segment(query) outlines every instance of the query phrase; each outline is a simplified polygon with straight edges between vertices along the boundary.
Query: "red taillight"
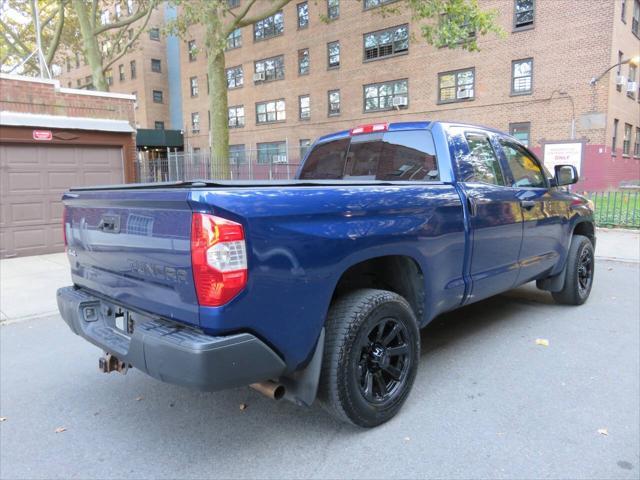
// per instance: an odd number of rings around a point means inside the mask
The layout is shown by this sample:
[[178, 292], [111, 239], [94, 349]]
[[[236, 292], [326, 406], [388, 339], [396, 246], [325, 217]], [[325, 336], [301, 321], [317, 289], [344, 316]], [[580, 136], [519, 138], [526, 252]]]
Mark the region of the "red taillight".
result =
[[245, 237], [242, 225], [232, 221], [211, 215], [199, 213], [193, 213], [192, 218], [191, 241], [191, 254], [193, 274], [198, 301], [201, 306], [220, 306], [228, 302], [245, 288], [247, 281], [247, 267]]
[[63, 207], [62, 225], [63, 233], [63, 237], [65, 250], [68, 244], [67, 235], [68, 210], [66, 206]]
[[372, 124], [362, 125], [351, 129], [350, 133], [352, 136], [355, 135], [366, 134], [370, 133], [383, 132], [388, 130], [388, 123], [379, 123], [377, 124]]

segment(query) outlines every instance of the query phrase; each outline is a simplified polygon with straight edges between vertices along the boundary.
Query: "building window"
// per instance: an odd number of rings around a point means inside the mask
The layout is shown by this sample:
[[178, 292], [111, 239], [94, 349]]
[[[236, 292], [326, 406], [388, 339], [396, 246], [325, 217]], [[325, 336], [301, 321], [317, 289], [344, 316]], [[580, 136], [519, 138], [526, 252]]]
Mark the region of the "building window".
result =
[[626, 0], [621, 0], [621, 19], [623, 23], [626, 23]]
[[164, 130], [164, 122], [162, 121], [155, 121], [154, 124], [154, 128], [157, 130]]
[[619, 93], [622, 89], [622, 84], [618, 80], [622, 75], [622, 70], [623, 52], [619, 51], [618, 52], [618, 58], [616, 74], [617, 78], [616, 79], [616, 88]]
[[328, 93], [328, 116], [335, 116], [340, 115], [341, 111], [340, 98], [340, 90], [329, 90]]
[[467, 69], [451, 72], [439, 73], [439, 103], [445, 103], [470, 100], [474, 98], [474, 84], [475, 80], [474, 69]]
[[306, 48], [298, 51], [298, 69], [299, 75], [305, 75], [309, 74], [310, 64], [309, 50], [310, 49]]
[[312, 144], [310, 139], [300, 139], [299, 141], [300, 153], [300, 159], [302, 160], [310, 149]]
[[81, 79], [77, 79], [76, 82], [77, 89], [78, 88], [80, 88], [82, 84], [82, 80]]
[[340, 7], [339, 0], [327, 0], [327, 16], [329, 20], [334, 20], [338, 18], [339, 18], [340, 12]]
[[408, 25], [403, 25], [398, 27], [394, 27], [380, 31], [368, 33], [364, 35], [364, 60], [369, 60], [391, 56], [408, 51], [409, 45]]
[[112, 86], [113, 84], [113, 71], [110, 67], [109, 69], [105, 71], [105, 77], [107, 84], [107, 85]]
[[630, 152], [631, 141], [632, 129], [632, 125], [625, 123], [624, 128], [623, 148], [623, 152], [622, 152], [624, 156], [628, 156]]
[[516, 29], [533, 27], [534, 22], [534, 4], [535, 0], [514, 0], [514, 26]]
[[229, 145], [229, 163], [232, 165], [236, 165], [245, 164], [246, 160], [245, 145], [243, 144], [237, 144], [235, 145]]
[[120, 81], [124, 81], [125, 79], [125, 68], [124, 64], [120, 64], [118, 68], [119, 72], [119, 79]]
[[328, 64], [328, 68], [332, 69], [333, 68], [339, 68], [340, 64], [340, 45], [339, 41], [335, 41], [327, 44]]
[[158, 41], [160, 40], [160, 31], [158, 27], [154, 27], [149, 30], [149, 36], [151, 40]]
[[631, 89], [632, 84], [636, 83], [637, 67], [634, 65], [630, 64], [628, 68], [629, 74], [628, 72], [627, 89], [627, 96], [633, 99], [635, 99], [636, 94], [635, 89]]
[[68, 81], [67, 86], [68, 88], [72, 88], [72, 82], [70, 81]]
[[640, 127], [636, 127], [635, 134], [634, 155], [636, 157], [640, 157]]
[[632, 22], [632, 30], [633, 34], [639, 37], [640, 37], [640, 0], [634, 0], [634, 4]]
[[398, 0], [364, 0], [364, 10], [378, 7], [385, 4], [391, 3], [396, 1]]
[[281, 142], [257, 143], [257, 163], [260, 164], [287, 163], [287, 153], [286, 142], [280, 141]]
[[199, 133], [200, 129], [200, 117], [199, 112], [192, 112], [191, 115], [191, 119], [192, 133]]
[[298, 25], [300, 29], [308, 27], [309, 23], [308, 3], [306, 1], [297, 5]]
[[128, 15], [131, 15], [134, 11], [135, 7], [134, 3], [136, 2], [133, 0], [126, 0], [127, 9]]
[[69, 72], [70, 72], [71, 68], [71, 63], [69, 58], [67, 58], [66, 61], [66, 71]]
[[242, 47], [242, 42], [241, 29], [237, 28], [231, 32], [227, 38], [227, 50], [230, 50]]
[[280, 11], [271, 16], [259, 21], [254, 24], [254, 40], [259, 41], [274, 37], [282, 34], [284, 30], [284, 20], [282, 11]]
[[230, 10], [231, 9], [238, 7], [240, 4], [240, 0], [227, 0], [227, 6]]
[[394, 99], [398, 99], [404, 106], [408, 106], [408, 79], [399, 80], [379, 83], [366, 85], [363, 87], [364, 93], [364, 112], [370, 112], [375, 111], [390, 110], [394, 108]]
[[197, 58], [197, 49], [196, 42], [195, 40], [191, 40], [187, 42], [187, 48], [189, 61], [192, 62], [196, 60]]
[[120, 19], [122, 10], [121, 5], [120, 3], [116, 3], [115, 8], [115, 16], [116, 20]]
[[193, 76], [195, 77], [190, 77], [189, 86], [190, 84], [190, 96], [193, 97], [197, 97], [199, 93], [198, 80], [197, 76]]
[[161, 73], [162, 70], [161, 65], [161, 60], [157, 59], [151, 59], [151, 68], [152, 72]]
[[85, 88], [88, 90], [93, 90], [95, 89], [92, 82], [92, 76], [90, 75], [85, 77]]
[[132, 61], [130, 61], [130, 75], [131, 79], [136, 79], [137, 75], [136, 65], [136, 61], [134, 60]]
[[79, 68], [80, 64], [80, 56], [79, 52], [75, 52], [75, 67], [78, 68]]
[[127, 32], [128, 38], [130, 40], [132, 40], [134, 35], [134, 31], [131, 27]]
[[286, 119], [285, 102], [283, 98], [279, 100], [275, 100], [264, 102], [256, 103], [256, 124], [264, 124], [285, 121]]
[[245, 115], [244, 106], [240, 105], [241, 106], [233, 106], [228, 108], [228, 124], [229, 128], [240, 128], [245, 126]]
[[509, 132], [511, 136], [515, 138], [519, 141], [524, 145], [528, 147], [530, 140], [530, 130], [531, 126], [530, 122], [522, 122], [520, 123], [513, 123], [509, 124]]
[[159, 90], [153, 90], [152, 93], [153, 102], [156, 103], [163, 103], [163, 91]]
[[533, 59], [526, 59], [522, 60], [517, 60], [512, 62], [512, 79], [511, 92], [513, 95], [530, 94], [532, 91], [532, 75]]
[[311, 115], [310, 102], [310, 95], [303, 95], [299, 97], [299, 119], [304, 120], [310, 119]]
[[614, 119], [613, 127], [612, 144], [612, 155], [616, 155], [617, 141], [617, 136], [619, 120], [618, 119]]
[[243, 86], [243, 69], [241, 65], [236, 67], [228, 68], [226, 71], [227, 83], [228, 89], [238, 88]]
[[285, 74], [284, 69], [284, 55], [279, 55], [281, 56], [261, 60], [254, 62], [254, 83], [263, 82], [268, 82], [283, 79]]

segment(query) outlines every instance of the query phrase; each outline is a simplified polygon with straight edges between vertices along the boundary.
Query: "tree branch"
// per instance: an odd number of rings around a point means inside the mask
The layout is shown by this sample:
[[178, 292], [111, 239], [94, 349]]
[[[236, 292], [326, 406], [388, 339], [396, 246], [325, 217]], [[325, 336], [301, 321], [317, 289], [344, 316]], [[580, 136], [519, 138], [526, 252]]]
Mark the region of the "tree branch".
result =
[[103, 66], [103, 72], [105, 72], [120, 59], [122, 58], [135, 43], [139, 37], [141, 33], [145, 30], [148, 23], [150, 19], [153, 9], [151, 8], [147, 11], [147, 16], [143, 24], [132, 38], [123, 48], [120, 54], [110, 60], [107, 64]]
[[224, 33], [228, 34], [232, 32], [237, 27], [239, 22], [244, 19], [251, 7], [255, 4], [256, 0], [249, 0], [240, 10], [237, 15], [233, 14], [234, 18], [233, 22], [231, 22], [227, 29]]
[[47, 66], [50, 66], [56, 51], [59, 45], [64, 25], [65, 20], [64, 11], [64, 5], [63, 0], [59, 0], [59, 17], [55, 32], [53, 37], [50, 43], [46, 54], [45, 59]]
[[277, 12], [290, 2], [290, 0], [278, 0], [273, 2], [270, 8], [260, 13], [250, 17], [246, 17], [242, 19], [237, 22], [236, 27], [243, 27], [255, 24], [257, 22], [276, 13]]
[[90, 20], [91, 26], [94, 31], [95, 31], [95, 27], [97, 19], [98, 0], [93, 0], [92, 8], [92, 12]]
[[128, 17], [123, 18], [122, 20], [104, 25], [95, 29], [95, 35], [98, 35], [112, 29], [125, 27], [144, 17], [146, 15], [150, 13], [155, 7], [157, 2], [154, 0], [149, 3], [149, 4], [145, 10], [142, 6], [139, 6], [138, 10], [135, 14]]
[[25, 54], [31, 53], [30, 49], [26, 47], [26, 46], [21, 40], [18, 34], [12, 31], [9, 25], [7, 25], [0, 17], [0, 26], [3, 30], [3, 35], [7, 38], [7, 33], [14, 42], [6, 42], [10, 45], [13, 46], [18, 54], [18, 50], [15, 45], [19, 46]]

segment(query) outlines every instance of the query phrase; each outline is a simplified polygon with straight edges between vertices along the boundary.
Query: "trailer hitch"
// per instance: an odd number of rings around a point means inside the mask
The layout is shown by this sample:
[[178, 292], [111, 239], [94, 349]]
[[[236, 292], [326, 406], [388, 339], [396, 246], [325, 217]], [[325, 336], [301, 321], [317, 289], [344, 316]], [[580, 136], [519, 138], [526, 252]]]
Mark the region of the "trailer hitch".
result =
[[130, 365], [127, 364], [119, 359], [115, 356], [107, 352], [106, 355], [99, 358], [99, 370], [104, 373], [109, 373], [115, 371], [122, 373], [123, 375], [126, 374]]

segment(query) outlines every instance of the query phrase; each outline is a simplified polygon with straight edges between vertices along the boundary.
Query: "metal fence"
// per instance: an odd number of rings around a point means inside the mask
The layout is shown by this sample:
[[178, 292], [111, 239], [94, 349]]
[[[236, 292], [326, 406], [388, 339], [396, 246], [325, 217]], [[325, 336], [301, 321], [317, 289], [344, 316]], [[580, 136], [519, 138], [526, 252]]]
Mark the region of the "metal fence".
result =
[[229, 167], [229, 179], [254, 180], [285, 180], [294, 178], [300, 163], [299, 151], [295, 151], [296, 155], [279, 154], [265, 155], [258, 156], [255, 151], [248, 150], [240, 157], [225, 158], [220, 162], [213, 161], [210, 153], [198, 152], [169, 152], [167, 156], [153, 158], [143, 155], [139, 155], [136, 161], [136, 182], [142, 182], [185, 181], [197, 179], [221, 179], [226, 177], [221, 166], [225, 164]]
[[594, 203], [596, 224], [599, 226], [608, 227], [640, 228], [640, 191], [621, 191], [595, 192], [587, 193], [586, 196]]

